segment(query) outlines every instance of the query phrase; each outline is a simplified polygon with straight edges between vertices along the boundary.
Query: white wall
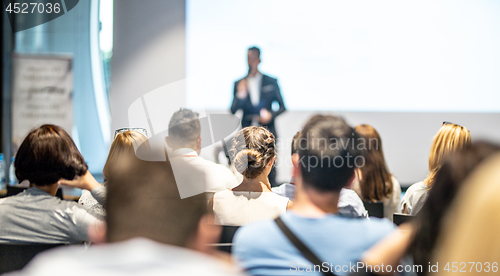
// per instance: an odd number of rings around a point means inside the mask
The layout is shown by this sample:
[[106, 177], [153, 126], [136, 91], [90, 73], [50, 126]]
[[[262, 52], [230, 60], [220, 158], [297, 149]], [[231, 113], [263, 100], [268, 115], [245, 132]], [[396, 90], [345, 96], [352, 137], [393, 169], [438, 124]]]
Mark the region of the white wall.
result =
[[[134, 101], [153, 90], [185, 78], [185, 0], [149, 0], [145, 1], [129, 0], [114, 1], [114, 41], [113, 54], [111, 62], [111, 75], [110, 106], [112, 121], [111, 126], [113, 131], [118, 128], [127, 127], [135, 127], [129, 125], [128, 116], [128, 109]], [[164, 118], [167, 126], [169, 118]]]
[[[111, 67], [112, 71], [110, 99], [112, 122], [112, 129], [128, 126], [128, 109], [132, 102], [153, 90], [185, 78], [185, 4], [183, 0], [168, 1], [154, 0], [143, 1], [129, 0], [115, 1], [114, 18], [114, 49]], [[473, 140], [485, 139], [500, 142], [500, 114], [476, 113], [430, 113], [340, 112], [352, 126], [363, 123], [371, 124], [378, 130], [382, 138], [386, 159], [392, 173], [405, 185], [422, 180], [427, 174], [427, 160], [432, 139], [444, 121], [449, 121], [466, 126], [471, 132]], [[279, 145], [281, 166], [278, 170], [278, 181], [287, 181], [290, 176], [290, 168], [286, 166], [289, 155], [289, 144], [292, 137], [311, 115], [320, 111], [287, 111], [277, 119], [277, 130], [282, 140]], [[203, 149], [202, 156], [212, 159], [213, 147]], [[287, 91], [282, 91], [286, 103]], [[165, 127], [169, 118], [165, 116]], [[278, 78], [280, 72], [273, 72]], [[229, 90], [220, 93], [231, 93]], [[208, 95], [213, 98], [218, 95]], [[231, 103], [227, 103], [228, 109]]]
[[[500, 114], [476, 113], [403, 113], [395, 112], [391, 113], [381, 112], [343, 112], [338, 114], [342, 115], [350, 125], [354, 126], [365, 123], [374, 126], [381, 136], [384, 153], [390, 170], [399, 180], [401, 184], [406, 186], [424, 179], [428, 171], [428, 157], [432, 140], [444, 121], [448, 121], [465, 126], [470, 130], [473, 142], [483, 139], [500, 143]], [[285, 146], [284, 158], [288, 158], [291, 139], [297, 130], [317, 111], [305, 112], [295, 112], [291, 111], [284, 113], [277, 121], [277, 131], [282, 138], [290, 137]], [[283, 180], [289, 177], [290, 170], [280, 170], [278, 180]]]

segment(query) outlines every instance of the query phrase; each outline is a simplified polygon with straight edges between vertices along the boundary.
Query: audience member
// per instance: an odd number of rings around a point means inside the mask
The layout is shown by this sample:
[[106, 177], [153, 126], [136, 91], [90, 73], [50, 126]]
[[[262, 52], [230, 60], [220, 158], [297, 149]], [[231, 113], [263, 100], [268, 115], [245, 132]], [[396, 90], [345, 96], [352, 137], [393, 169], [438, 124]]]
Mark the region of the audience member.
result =
[[[369, 220], [348, 218], [337, 215], [340, 190], [354, 180], [356, 163], [361, 155], [357, 149], [359, 136], [343, 119], [335, 116], [316, 115], [309, 120], [304, 127], [299, 143], [298, 154], [294, 154], [293, 160], [294, 168], [293, 173], [296, 183], [296, 196], [292, 209], [275, 221], [267, 220], [246, 225], [240, 228], [234, 237], [233, 252], [238, 262], [252, 275], [282, 275], [305, 274], [312, 271], [317, 276], [328, 269], [341, 276], [347, 272], [334, 270], [336, 266], [345, 267], [353, 264], [361, 258], [361, 254], [382, 238], [394, 230], [394, 226], [389, 221], [373, 218]], [[291, 242], [290, 233], [286, 234], [287, 228], [317, 257], [315, 262], [311, 256]], [[338, 145], [351, 145], [344, 149]]]
[[[272, 188], [272, 191], [277, 194], [288, 198], [292, 200], [294, 199], [295, 195], [295, 181], [293, 177], [293, 175], [290, 181], [279, 186], [275, 187]], [[301, 136], [302, 131], [299, 130], [294, 136], [292, 140], [291, 147], [291, 154], [293, 157], [293, 154], [297, 153], [297, 148], [298, 142]]]
[[496, 213], [500, 206], [499, 198], [500, 194], [500, 154], [496, 154], [474, 171], [463, 186], [452, 205], [443, 224], [442, 230], [439, 236], [435, 251], [431, 260], [431, 264], [439, 264], [439, 275], [463, 275], [463, 271], [473, 274], [498, 274], [498, 262], [500, 258], [499, 242], [500, 220]]
[[169, 135], [166, 139], [168, 146], [174, 151], [170, 157], [171, 164], [181, 197], [183, 198], [206, 192], [215, 192], [230, 189], [238, 185], [237, 177], [227, 168], [223, 166], [204, 159], [199, 156], [201, 149], [201, 128], [198, 114], [188, 109], [181, 109], [174, 113], [169, 123]]
[[[138, 147], [144, 143], [148, 143], [147, 137], [143, 134], [137, 131], [131, 130], [122, 131], [117, 133], [111, 145], [107, 160], [103, 169], [104, 181], [103, 186], [106, 186], [106, 182], [111, 178], [110, 172], [111, 168], [118, 163], [122, 159], [123, 155], [133, 155]], [[87, 207], [99, 218], [105, 218], [105, 210], [103, 206], [99, 204], [89, 191], [83, 190], [80, 198], [79, 203]]]
[[[450, 154], [441, 167], [435, 174], [433, 186], [424, 205], [418, 214], [414, 224], [415, 230], [415, 236], [407, 252], [413, 257], [414, 263], [425, 267], [429, 262], [436, 243], [439, 236], [446, 232], [441, 232], [441, 225], [457, 193], [465, 187], [464, 182], [471, 172], [483, 161], [499, 151], [500, 147], [495, 145], [483, 142], [479, 142], [468, 146], [464, 149]], [[426, 275], [427, 269], [420, 275]]]
[[266, 218], [275, 218], [280, 214], [285, 212], [290, 202], [288, 198], [272, 193], [271, 186], [268, 177], [276, 159], [275, 141], [274, 136], [270, 131], [263, 127], [256, 127], [253, 126], [244, 128], [235, 136], [231, 152], [231, 156], [234, 164], [237, 171], [243, 175], [243, 179], [242, 183], [231, 190], [215, 193], [211, 203], [215, 217], [215, 223], [223, 225], [242, 225], [254, 221]]
[[442, 126], [434, 138], [430, 151], [429, 162], [429, 173], [427, 177], [424, 181], [418, 182], [410, 186], [406, 192], [401, 202], [400, 208], [402, 213], [414, 215], [417, 214], [422, 207], [426, 199], [429, 190], [432, 188], [436, 172], [437, 172], [442, 164], [445, 156], [457, 150], [462, 149], [471, 143], [471, 137], [468, 129], [462, 126], [454, 124], [445, 121]]
[[30, 132], [19, 147], [15, 160], [15, 173], [19, 182], [29, 180], [30, 188], [17, 195], [0, 199], [0, 243], [43, 243], [47, 244], [68, 243], [79, 243], [89, 240], [87, 233], [88, 227], [95, 228], [100, 224], [100, 220], [90, 214], [88, 210], [75, 202], [63, 200], [54, 197], [61, 181], [66, 180], [78, 179], [73, 186], [91, 191], [92, 195], [102, 204], [104, 203], [104, 187], [98, 183], [88, 171], [86, 163], [68, 133], [58, 126], [52, 125], [43, 125]]
[[217, 242], [220, 234], [220, 226], [206, 223], [214, 219], [208, 213], [206, 195], [201, 194], [182, 199], [179, 194], [169, 162], [158, 162], [144, 161], [132, 156], [125, 155], [119, 163], [111, 167], [109, 173], [114, 176], [108, 180], [107, 189], [106, 244], [92, 245], [86, 250], [80, 246], [61, 248], [38, 255], [20, 274], [25, 275], [66, 275], [76, 269], [78, 275], [240, 275], [231, 264], [210, 256], [211, 250], [208, 244]]
[[356, 192], [350, 188], [350, 184], [344, 188], [342, 188], [339, 194], [339, 198], [337, 208], [338, 206], [338, 214], [349, 217], [358, 218], [368, 218], [369, 214], [365, 207], [363, 202]]
[[393, 220], [393, 214], [399, 212], [399, 205], [401, 198], [401, 187], [398, 181], [389, 171], [385, 159], [382, 147], [382, 142], [379, 134], [372, 126], [365, 124], [355, 126], [355, 131], [359, 133], [364, 140], [365, 160], [365, 165], [358, 170], [357, 169], [359, 180], [354, 182], [353, 188], [362, 200], [369, 202], [373, 202], [382, 201], [384, 209], [384, 217]]
[[[340, 194], [338, 207], [339, 209], [339, 213], [346, 216], [357, 217], [368, 217], [368, 213], [364, 206], [363, 202], [357, 194], [350, 189], [346, 188], [342, 188]], [[273, 187], [272, 190], [276, 194], [287, 197], [292, 200], [294, 199], [295, 191], [295, 181], [293, 176], [289, 183], [285, 183], [277, 187]], [[294, 136], [292, 140], [291, 147], [291, 152], [292, 156], [297, 153], [297, 146], [301, 135], [301, 131], [298, 131]]]
[[442, 165], [435, 175], [433, 187], [429, 192], [428, 197], [422, 208], [412, 223], [403, 227], [407, 233], [400, 233], [382, 242], [368, 252], [365, 256], [365, 261], [373, 265], [390, 264], [395, 266], [404, 255], [409, 255], [412, 259], [414, 264], [423, 269], [413, 271], [419, 275], [427, 275], [430, 273], [429, 268], [429, 263], [434, 250], [439, 239], [448, 234], [442, 228], [443, 222], [447, 220], [447, 216], [453, 215], [450, 210], [452, 205], [459, 200], [456, 195], [460, 193], [464, 189], [468, 189], [468, 185], [466, 180], [475, 169], [486, 160], [500, 151], [499, 146], [484, 142], [479, 142], [467, 146], [463, 149], [449, 154], [444, 160]]

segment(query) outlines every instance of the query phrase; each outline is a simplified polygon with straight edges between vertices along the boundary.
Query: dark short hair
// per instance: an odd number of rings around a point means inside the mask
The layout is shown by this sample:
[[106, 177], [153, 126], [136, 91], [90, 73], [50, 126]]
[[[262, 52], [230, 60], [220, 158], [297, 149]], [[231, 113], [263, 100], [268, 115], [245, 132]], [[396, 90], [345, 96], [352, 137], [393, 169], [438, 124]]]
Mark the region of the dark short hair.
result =
[[14, 163], [16, 176], [19, 182], [26, 180], [33, 184], [40, 186], [48, 185], [56, 183], [60, 178], [71, 180], [86, 173], [88, 167], [69, 134], [58, 126], [46, 124], [31, 131], [23, 141], [18, 150]]
[[178, 143], [182, 144], [189, 143], [195, 141], [200, 137], [201, 129], [198, 113], [192, 111], [192, 110], [182, 108], [173, 114], [169, 123], [169, 127], [168, 132], [169, 138], [174, 139]]
[[[305, 187], [312, 187], [319, 191], [333, 191], [338, 192], [349, 183], [349, 180], [353, 177], [358, 157], [362, 156], [358, 146], [360, 136], [340, 117], [328, 115], [314, 115], [306, 124], [303, 129], [298, 145], [299, 162]], [[365, 165], [358, 162], [360, 166]]]
[[249, 48], [248, 51], [252, 51], [257, 53], [258, 58], [260, 59], [260, 49], [258, 47], [254, 46], [253, 46]]

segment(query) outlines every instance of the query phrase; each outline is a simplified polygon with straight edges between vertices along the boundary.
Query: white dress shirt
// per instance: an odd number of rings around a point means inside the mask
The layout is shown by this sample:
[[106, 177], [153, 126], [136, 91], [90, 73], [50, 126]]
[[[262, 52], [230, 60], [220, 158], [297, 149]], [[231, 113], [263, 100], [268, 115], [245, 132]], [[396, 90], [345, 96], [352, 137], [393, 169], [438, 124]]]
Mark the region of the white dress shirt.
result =
[[188, 148], [182, 148], [174, 151], [170, 159], [171, 165], [179, 192], [181, 198], [185, 198], [206, 192], [213, 192], [222, 191], [227, 189], [231, 189], [240, 184], [234, 174], [227, 168], [220, 164], [216, 164], [201, 157], [192, 149]]
[[259, 72], [254, 76], [248, 76], [247, 79], [248, 85], [248, 89], [250, 94], [250, 98], [253, 106], [258, 106], [258, 105], [260, 101], [260, 90], [262, 78], [262, 74]]

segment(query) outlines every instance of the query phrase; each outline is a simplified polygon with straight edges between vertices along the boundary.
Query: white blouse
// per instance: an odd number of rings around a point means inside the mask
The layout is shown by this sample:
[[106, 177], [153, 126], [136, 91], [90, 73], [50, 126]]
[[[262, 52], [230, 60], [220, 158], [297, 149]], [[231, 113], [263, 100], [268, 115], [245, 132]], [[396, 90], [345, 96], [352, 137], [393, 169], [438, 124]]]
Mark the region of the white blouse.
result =
[[286, 211], [289, 199], [271, 192], [260, 192], [238, 191], [232, 191], [228, 190], [215, 193], [213, 200], [213, 209], [215, 217], [215, 223], [222, 225], [232, 225], [239, 226], [251, 222], [264, 219], [274, 219]]

